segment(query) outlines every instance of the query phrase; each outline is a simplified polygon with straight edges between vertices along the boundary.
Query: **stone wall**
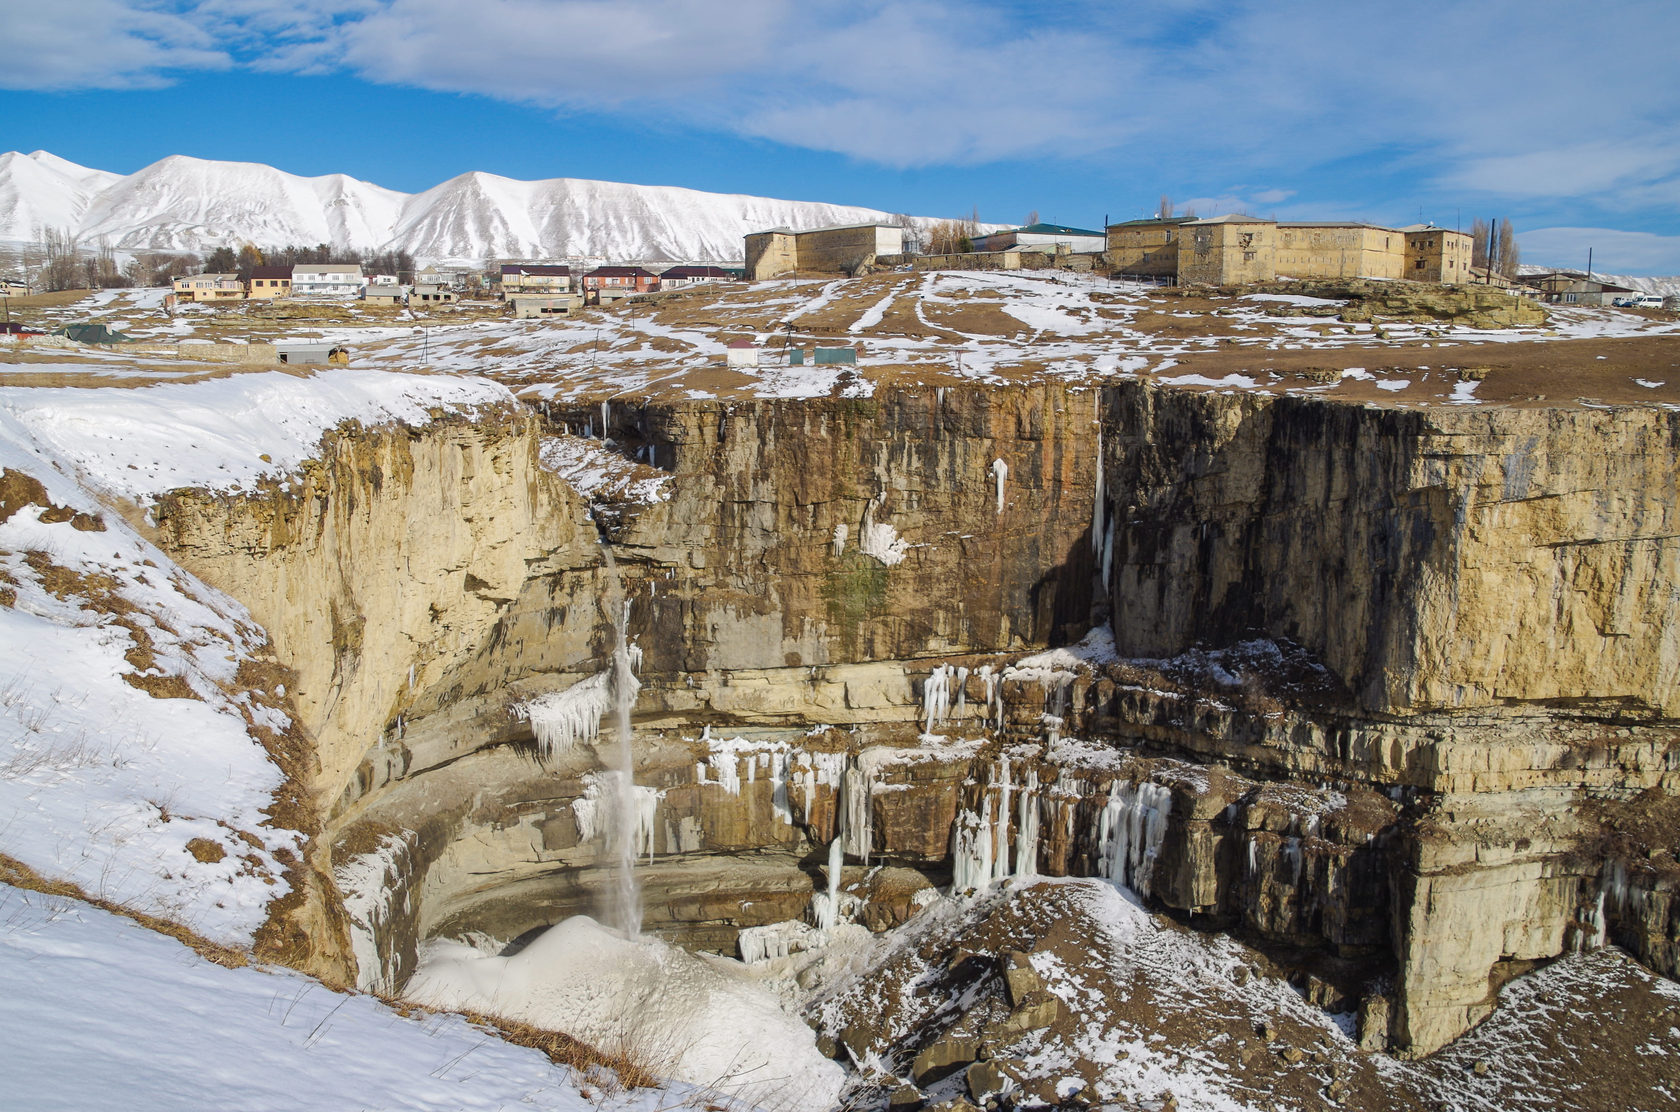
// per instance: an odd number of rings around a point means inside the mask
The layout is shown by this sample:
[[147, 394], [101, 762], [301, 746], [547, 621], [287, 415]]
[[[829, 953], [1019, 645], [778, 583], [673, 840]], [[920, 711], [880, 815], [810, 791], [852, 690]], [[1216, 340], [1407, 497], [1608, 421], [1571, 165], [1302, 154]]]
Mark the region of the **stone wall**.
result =
[[792, 233], [772, 231], [752, 234], [745, 237], [745, 273], [748, 280], [763, 280], [795, 272], [799, 266], [795, 239]]
[[1277, 273], [1275, 258], [1277, 229], [1271, 221], [1213, 222], [1187, 224], [1182, 227], [1178, 258], [1178, 280], [1180, 284], [1232, 285], [1273, 279]]
[[1295, 278], [1371, 278], [1395, 280], [1409, 276], [1405, 271], [1407, 243], [1405, 235], [1399, 231], [1359, 224], [1310, 224], [1293, 223], [1277, 225], [1276, 275]]
[[1226, 643], [1256, 629], [1305, 644], [1325, 661], [1369, 710], [1387, 712], [1589, 701], [1637, 713], [1680, 714], [1680, 415], [1652, 409], [1433, 409], [1428, 412], [1324, 405], [1305, 399], [1165, 393], [1127, 385], [1111, 393], [1106, 487], [1111, 504], [1113, 628], [1124, 653], [1167, 656], [1197, 642]]
[[[238, 499], [182, 491], [159, 505], [158, 531], [184, 565], [247, 603], [299, 677], [293, 694], [320, 765], [314, 781], [340, 865], [389, 889], [359, 953], [367, 976], [401, 981], [421, 937], [478, 928], [507, 937], [590, 908], [606, 879], [602, 834], [584, 821], [597, 759], [590, 741], [545, 753], [523, 706], [602, 672], [620, 618], [640, 653], [635, 782], [658, 798], [647, 849], [650, 923], [687, 944], [725, 949], [738, 928], [805, 914], [822, 845], [835, 838], [928, 884], [973, 875], [983, 838], [995, 869], [1112, 876], [1151, 901], [1347, 969], [1355, 995], [1389, 977], [1394, 1046], [1428, 1052], [1487, 1014], [1504, 969], [1609, 935], [1672, 973], [1676, 868], [1661, 807], [1680, 792], [1680, 528], [1680, 416], [1653, 409], [1397, 410], [1296, 398], [1167, 391], [1136, 382], [1107, 387], [892, 388], [868, 399], [592, 402], [394, 431], [341, 430], [298, 481]], [[669, 495], [643, 503], [587, 502], [536, 465], [538, 440], [589, 424]], [[1003, 669], [1024, 652], [1075, 640], [1104, 613], [1124, 660], [1068, 672]], [[1257, 641], [1283, 645], [1291, 668], [1236, 669], [1229, 687], [1164, 660]], [[1159, 825], [1149, 860], [1119, 864], [1100, 833], [1108, 813]], [[842, 768], [866, 787], [867, 830], [843, 826]], [[718, 757], [706, 731], [760, 739], [763, 755]], [[934, 687], [945, 691], [944, 746], [920, 739]], [[911, 905], [896, 895], [869, 913], [885, 927]]]
[[1165, 221], [1111, 226], [1107, 231], [1107, 248], [1104, 257], [1115, 273], [1128, 276], [1177, 279], [1179, 272], [1179, 252], [1182, 220]]

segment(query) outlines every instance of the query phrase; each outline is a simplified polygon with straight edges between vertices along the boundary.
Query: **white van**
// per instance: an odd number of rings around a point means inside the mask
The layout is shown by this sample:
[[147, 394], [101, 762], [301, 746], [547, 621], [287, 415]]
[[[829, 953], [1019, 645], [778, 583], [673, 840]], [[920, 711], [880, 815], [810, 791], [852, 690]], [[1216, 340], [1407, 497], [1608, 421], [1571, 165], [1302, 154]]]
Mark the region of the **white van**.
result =
[[1661, 309], [1664, 304], [1664, 296], [1659, 294], [1637, 294], [1624, 299], [1623, 304], [1627, 307]]

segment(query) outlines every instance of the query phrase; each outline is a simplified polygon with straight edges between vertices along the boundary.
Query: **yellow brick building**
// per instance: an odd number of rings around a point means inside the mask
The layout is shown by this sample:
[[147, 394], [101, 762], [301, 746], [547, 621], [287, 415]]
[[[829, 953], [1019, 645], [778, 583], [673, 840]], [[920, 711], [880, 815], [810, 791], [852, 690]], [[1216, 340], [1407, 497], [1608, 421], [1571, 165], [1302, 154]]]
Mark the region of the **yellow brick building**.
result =
[[1207, 219], [1180, 217], [1135, 220], [1107, 226], [1105, 259], [1118, 275], [1169, 279], [1177, 282], [1222, 285], [1287, 278], [1365, 278], [1453, 283], [1470, 281], [1471, 235], [1427, 225], [1415, 225], [1402, 229], [1348, 221], [1278, 222], [1254, 217], [1230, 215]]

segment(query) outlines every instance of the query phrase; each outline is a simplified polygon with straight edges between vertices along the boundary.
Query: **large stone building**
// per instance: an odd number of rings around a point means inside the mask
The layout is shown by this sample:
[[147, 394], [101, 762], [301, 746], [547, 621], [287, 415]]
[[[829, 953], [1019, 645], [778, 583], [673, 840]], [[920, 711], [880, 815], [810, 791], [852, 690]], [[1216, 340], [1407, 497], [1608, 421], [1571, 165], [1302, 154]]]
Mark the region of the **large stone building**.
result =
[[1179, 282], [1224, 285], [1284, 278], [1367, 278], [1452, 283], [1470, 281], [1471, 235], [1426, 225], [1397, 229], [1358, 222], [1281, 222], [1249, 216], [1229, 215], [1207, 219], [1179, 217], [1136, 220], [1107, 226], [1107, 260], [1117, 273], [1131, 276], [1164, 278]]
[[745, 277], [754, 281], [800, 272], [839, 273], [852, 274], [861, 266], [871, 264], [878, 256], [902, 254], [904, 230], [896, 224], [865, 223], [797, 231], [781, 227], [745, 236]]

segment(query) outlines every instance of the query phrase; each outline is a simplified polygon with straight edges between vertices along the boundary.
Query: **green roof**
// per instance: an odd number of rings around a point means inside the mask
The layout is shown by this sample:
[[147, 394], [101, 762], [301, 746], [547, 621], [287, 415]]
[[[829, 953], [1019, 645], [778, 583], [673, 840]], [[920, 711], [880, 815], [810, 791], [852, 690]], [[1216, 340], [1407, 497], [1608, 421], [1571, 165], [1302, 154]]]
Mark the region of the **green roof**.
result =
[[98, 344], [103, 345], [134, 342], [132, 337], [112, 330], [102, 324], [88, 323], [79, 323], [66, 325], [54, 330], [52, 334], [64, 336], [74, 342], [88, 344]]
[[1101, 231], [1097, 231], [1043, 223], [1036, 223], [1014, 230], [1018, 233], [1046, 235], [1066, 235], [1100, 237], [1105, 234]]

